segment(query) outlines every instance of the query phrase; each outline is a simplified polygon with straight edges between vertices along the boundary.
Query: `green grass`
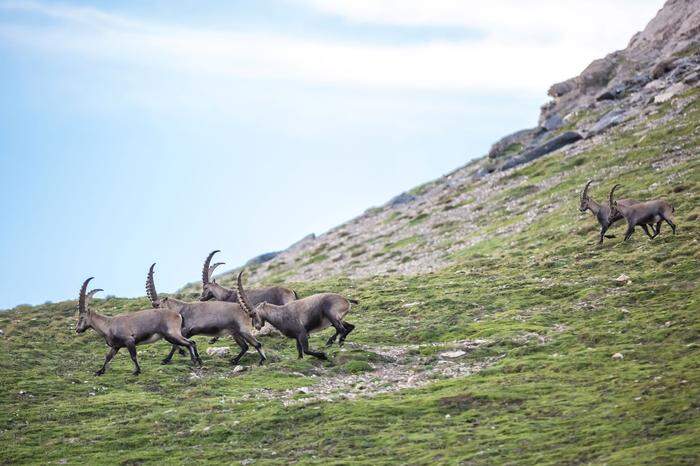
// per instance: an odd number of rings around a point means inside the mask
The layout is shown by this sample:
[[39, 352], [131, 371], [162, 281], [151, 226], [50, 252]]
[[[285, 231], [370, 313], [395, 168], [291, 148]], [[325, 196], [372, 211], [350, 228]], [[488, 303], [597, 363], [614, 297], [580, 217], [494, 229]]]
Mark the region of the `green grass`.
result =
[[[367, 345], [398, 345], [443, 342], [467, 338], [490, 341], [465, 356], [474, 361], [501, 356], [496, 364], [477, 374], [369, 398], [284, 406], [280, 400], [255, 395], [313, 386], [319, 371], [340, 375], [366, 374], [377, 355], [358, 349], [330, 352], [333, 361], [297, 360], [293, 342], [276, 336], [262, 339], [271, 361], [266, 365], [235, 374], [226, 360], [208, 357], [200, 378], [192, 378], [188, 360], [178, 357], [170, 367], [158, 364], [168, 347], [162, 342], [139, 349], [143, 375], [133, 378], [129, 358], [120, 352], [103, 378], [93, 376], [107, 349], [94, 333], [76, 336], [74, 302], [22, 307], [0, 314], [0, 407], [0, 463], [68, 463], [111, 464], [210, 462], [232, 463], [251, 458], [258, 464], [387, 464], [698, 464], [700, 460], [700, 267], [700, 235], [699, 104], [695, 99], [679, 118], [645, 136], [619, 130], [609, 142], [570, 159], [558, 153], [521, 168], [511, 176], [528, 180], [503, 194], [531, 205], [566, 199], [519, 233], [487, 239], [456, 253], [450, 267], [420, 276], [380, 276], [358, 280], [337, 277], [322, 281], [291, 284], [301, 295], [332, 290], [361, 301], [347, 318], [358, 327], [348, 340]], [[618, 237], [596, 246], [597, 228], [591, 215], [577, 213], [578, 190], [593, 173], [600, 178], [621, 165], [629, 167], [615, 175], [629, 197], [665, 196], [676, 208], [678, 235], [671, 235], [668, 226], [651, 242], [639, 230], [628, 243], [620, 243], [623, 226], [613, 228]], [[143, 299], [95, 300], [95, 308], [109, 315], [148, 307]], [[391, 252], [423, 242], [423, 237], [410, 237], [384, 247]], [[506, 213], [495, 213], [487, 232], [513, 221]], [[562, 173], [566, 174], [539, 191], [527, 188]], [[592, 187], [594, 197], [603, 198], [610, 180]], [[320, 347], [328, 336], [329, 330], [312, 338], [311, 347]], [[621, 287], [613, 279], [625, 272], [633, 281]], [[427, 345], [419, 351], [427, 357], [439, 350]], [[677, 157], [676, 146], [690, 152], [690, 157]], [[249, 353], [242, 363], [255, 364], [257, 357]], [[201, 353], [206, 352], [206, 339], [199, 339]], [[625, 356], [621, 361], [611, 359], [618, 351]]]

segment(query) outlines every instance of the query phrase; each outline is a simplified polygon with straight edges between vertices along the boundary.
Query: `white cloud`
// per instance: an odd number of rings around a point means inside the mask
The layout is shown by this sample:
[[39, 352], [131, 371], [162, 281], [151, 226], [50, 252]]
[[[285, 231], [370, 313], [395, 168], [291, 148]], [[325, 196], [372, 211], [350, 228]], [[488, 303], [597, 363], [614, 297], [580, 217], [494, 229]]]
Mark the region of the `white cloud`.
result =
[[[61, 52], [139, 66], [158, 66], [167, 70], [193, 74], [288, 80], [316, 84], [416, 90], [544, 92], [549, 84], [578, 73], [592, 60], [612, 50], [610, 42], [619, 43], [622, 36], [626, 40], [650, 18], [649, 8], [639, 8], [639, 1], [621, 1], [612, 6], [601, 0], [592, 3], [598, 8], [579, 6], [577, 2], [533, 1], [505, 1], [479, 5], [476, 9], [463, 2], [448, 0], [425, 2], [417, 0], [298, 0], [308, 6], [355, 21], [408, 25], [457, 25], [485, 31], [486, 36], [479, 40], [439, 40], [401, 45], [372, 44], [365, 41], [318, 40], [266, 33], [246, 33], [178, 27], [132, 19], [91, 8], [17, 1], [0, 4], [7, 10], [21, 11], [55, 19], [51, 27], [22, 23], [0, 23], [0, 35], [7, 40], [53, 52]], [[612, 22], [619, 21], [623, 16], [626, 24], [609, 31]]]

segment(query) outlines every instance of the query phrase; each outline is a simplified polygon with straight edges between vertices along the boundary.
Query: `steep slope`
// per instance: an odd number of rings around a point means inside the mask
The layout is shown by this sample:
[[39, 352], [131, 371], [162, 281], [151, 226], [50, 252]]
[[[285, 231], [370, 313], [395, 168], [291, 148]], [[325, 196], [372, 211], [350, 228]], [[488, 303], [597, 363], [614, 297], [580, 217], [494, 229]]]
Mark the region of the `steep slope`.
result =
[[[543, 204], [533, 204], [525, 195], [561, 184], [569, 162], [605, 143], [616, 134], [632, 132], [640, 137], [678, 117], [685, 107], [686, 97], [672, 105], [669, 100], [698, 86], [700, 79], [700, 0], [675, 0], [668, 2], [644, 30], [633, 37], [628, 47], [593, 62], [579, 76], [552, 86], [549, 92], [553, 99], [543, 106], [538, 127], [517, 132], [496, 142], [487, 156], [399, 196], [384, 206], [367, 210], [364, 214], [317, 237], [312, 235], [282, 252], [259, 258], [250, 264], [251, 280], [272, 283], [323, 278], [332, 276], [367, 277], [379, 274], [414, 274], [437, 270], [453, 262], [453, 253], [474, 245], [487, 238], [508, 236], [526, 229], [541, 216], [575, 200], [579, 186], [571, 186], [566, 195]], [[533, 181], [527, 176], [512, 176], [513, 168], [550, 154], [556, 154], [563, 163], [549, 178]], [[624, 159], [613, 153], [609, 161], [613, 166], [603, 172], [589, 172], [588, 176], [607, 186], [616, 174], [628, 168]], [[218, 280], [231, 285], [234, 273], [228, 273]], [[657, 191], [651, 186], [641, 197], [653, 197]], [[690, 149], [673, 157], [687, 158], [693, 155]], [[194, 293], [196, 283], [181, 290]], [[510, 218], [507, 222], [493, 222], [503, 216]], [[516, 187], [516, 195], [506, 195]]]
[[[94, 334], [75, 336], [75, 302], [18, 308], [0, 314], [0, 463], [179, 463], [198, 461], [251, 464], [323, 463], [480, 464], [699, 464], [700, 425], [700, 243], [700, 90], [690, 84], [662, 102], [630, 104], [638, 113], [618, 125], [510, 169], [482, 170], [532, 150], [531, 140], [498, 157], [485, 158], [418, 189], [394, 203], [374, 210], [328, 233], [306, 241], [255, 268], [257, 280], [290, 282], [302, 295], [330, 289], [360, 300], [347, 319], [358, 326], [344, 349], [331, 349], [332, 363], [296, 359], [294, 344], [273, 335], [262, 339], [271, 361], [257, 368], [255, 354], [244, 357], [245, 371], [234, 370], [225, 359], [209, 356], [203, 369], [192, 371], [186, 358], [160, 366], [168, 345], [160, 343], [138, 349], [144, 372], [134, 379], [128, 357], [119, 354], [104, 377], [93, 378], [106, 349]], [[622, 183], [625, 197], [664, 197], [674, 204], [679, 232], [673, 237], [667, 227], [651, 242], [639, 230], [628, 243], [615, 239], [596, 247], [597, 226], [589, 214], [578, 213], [578, 192], [591, 176], [593, 197], [602, 201], [613, 180]], [[574, 127], [544, 131], [552, 136], [593, 126], [612, 104], [605, 99], [579, 113]], [[109, 315], [147, 307], [146, 299], [95, 300], [94, 308]], [[670, 70], [660, 78], [671, 87], [693, 72], [672, 79]], [[314, 335], [311, 345], [319, 348], [329, 335]], [[201, 353], [210, 345], [199, 339]], [[622, 273], [631, 281], [615, 281]], [[223, 339], [217, 346], [234, 345]]]

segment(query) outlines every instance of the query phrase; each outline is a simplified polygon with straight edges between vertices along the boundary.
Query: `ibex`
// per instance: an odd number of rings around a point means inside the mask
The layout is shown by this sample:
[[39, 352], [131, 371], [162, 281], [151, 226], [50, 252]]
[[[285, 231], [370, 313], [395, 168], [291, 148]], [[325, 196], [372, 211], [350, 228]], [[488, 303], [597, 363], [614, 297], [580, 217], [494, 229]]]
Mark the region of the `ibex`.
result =
[[[153, 280], [155, 262], [149, 269], [146, 284], [146, 293], [154, 308], [165, 308], [177, 312], [182, 318], [182, 334], [189, 338], [196, 335], [219, 336], [227, 333], [232, 336], [241, 349], [240, 353], [232, 360], [232, 364], [236, 365], [249, 348], [248, 344], [252, 345], [260, 355], [260, 362], [261, 366], [266, 359], [262, 346], [251, 333], [251, 316], [247, 314], [243, 307], [236, 303], [216, 301], [204, 302], [185, 302], [169, 297], [159, 298]], [[177, 348], [174, 344], [169, 354], [161, 363], [166, 364], [170, 362]]]
[[[202, 293], [200, 299], [202, 301], [207, 301], [213, 299], [220, 301], [239, 302], [236, 291], [222, 286], [211, 279], [211, 274], [219, 263], [209, 266], [212, 257], [220, 250], [215, 250], [210, 253], [206, 259], [202, 271]], [[250, 302], [254, 305], [264, 302], [279, 305], [284, 305], [299, 298], [295, 292], [287, 288], [276, 286], [250, 290], [248, 295]]]
[[[623, 218], [621, 214], [615, 215], [610, 215], [610, 210], [608, 205], [598, 203], [588, 196], [588, 191], [589, 187], [593, 180], [589, 180], [582, 191], [580, 198], [580, 211], [585, 213], [588, 209], [592, 212], [598, 221], [601, 227], [599, 242], [599, 244], [603, 244], [603, 238], [614, 238], [616, 235], [605, 235], [606, 231], [615, 223]], [[628, 199], [622, 199], [618, 201], [621, 205], [631, 205], [637, 203], [637, 201]]]
[[[641, 226], [644, 230], [652, 239], [660, 233], [662, 221], [668, 222], [675, 236], [676, 231], [676, 226], [673, 220], [674, 207], [664, 200], [660, 199], [643, 202], [632, 205], [625, 205], [620, 202], [613, 199], [614, 191], [622, 185], [616, 184], [610, 192], [609, 199], [609, 208], [611, 216], [620, 215], [626, 219], [628, 227], [624, 239], [625, 242], [631, 237], [637, 225]], [[650, 225], [654, 235], [650, 234], [648, 228]]]
[[110, 349], [105, 358], [104, 365], [94, 374], [98, 376], [104, 374], [108, 364], [121, 348], [127, 347], [135, 367], [133, 374], [138, 375], [141, 371], [137, 358], [136, 345], [152, 343], [163, 338], [175, 346], [187, 347], [194, 365], [201, 363], [194, 342], [188, 340], [181, 334], [182, 317], [176, 312], [165, 309], [151, 309], [113, 316], [105, 316], [93, 311], [89, 307], [89, 302], [92, 296], [101, 289], [92, 290], [87, 296], [86, 291], [88, 284], [94, 277], [89, 277], [81, 286], [78, 303], [79, 316], [76, 328], [76, 333], [83, 333], [90, 327], [103, 337]]
[[354, 300], [349, 300], [340, 295], [329, 293], [317, 294], [282, 305], [276, 305], [265, 302], [253, 306], [242, 286], [242, 271], [238, 274], [236, 290], [240, 304], [252, 318], [253, 326], [259, 331], [267, 321], [285, 336], [296, 340], [299, 359], [303, 357], [304, 353], [322, 359], [327, 359], [326, 353], [311, 351], [308, 347], [308, 337], [310, 333], [324, 329], [332, 325], [337, 332], [327, 341], [327, 346], [331, 346], [340, 334], [339, 345], [343, 345], [345, 338], [356, 326], [342, 320], [349, 311], [352, 303], [358, 303]]

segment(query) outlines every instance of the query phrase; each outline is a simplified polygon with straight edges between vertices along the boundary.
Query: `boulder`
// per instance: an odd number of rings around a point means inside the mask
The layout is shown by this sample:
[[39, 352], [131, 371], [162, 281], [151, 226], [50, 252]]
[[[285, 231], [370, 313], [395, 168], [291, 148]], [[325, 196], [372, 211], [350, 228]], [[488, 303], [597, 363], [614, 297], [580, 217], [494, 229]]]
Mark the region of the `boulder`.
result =
[[275, 252], [270, 252], [259, 255], [253, 258], [246, 262], [246, 266], [257, 265], [267, 262], [273, 259], [281, 253], [281, 251], [273, 251]]
[[210, 356], [215, 356], [222, 357], [227, 356], [230, 352], [230, 348], [228, 347], [210, 347], [206, 349], [206, 354]]
[[393, 207], [413, 202], [417, 197], [408, 193], [404, 192], [393, 198], [386, 204], [390, 207]]
[[654, 103], [658, 104], [666, 102], [672, 99], [673, 97], [687, 89], [687, 87], [683, 82], [678, 82], [669, 87], [662, 92], [658, 94], [654, 97]]
[[560, 97], [570, 92], [576, 88], [576, 81], [574, 77], [565, 81], [558, 83], [553, 84], [548, 91], [548, 95], [555, 98]]
[[513, 150], [519, 146], [527, 146], [538, 131], [538, 128], [531, 128], [518, 131], [510, 134], [500, 139], [492, 145], [488, 155], [489, 158], [498, 158], [510, 154]]
[[627, 117], [625, 109], [616, 109], [609, 112], [599, 119], [587, 132], [586, 136], [587, 138], [599, 134], [616, 125], [622, 123]]
[[575, 131], [567, 131], [549, 140], [506, 161], [500, 169], [503, 171], [534, 160], [563, 147], [579, 140], [582, 139], [582, 135]]
[[651, 72], [651, 76], [653, 79], [657, 79], [661, 77], [673, 69], [674, 59], [662, 59], [652, 68]]
[[550, 115], [544, 120], [540, 126], [547, 131], [552, 131], [558, 129], [564, 125], [564, 120], [559, 114], [555, 113]]
[[622, 84], [617, 84], [607, 89], [596, 97], [596, 100], [600, 101], [605, 100], [612, 100], [620, 98], [625, 95], [626, 85]]

